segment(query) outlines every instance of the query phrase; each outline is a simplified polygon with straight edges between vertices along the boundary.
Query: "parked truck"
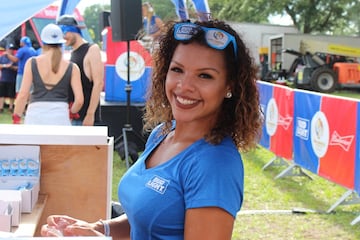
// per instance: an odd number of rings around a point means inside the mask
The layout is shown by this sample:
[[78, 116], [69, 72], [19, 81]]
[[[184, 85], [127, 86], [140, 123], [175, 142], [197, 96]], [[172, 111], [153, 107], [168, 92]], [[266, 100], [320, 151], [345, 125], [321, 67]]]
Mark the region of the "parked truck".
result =
[[337, 44], [326, 42], [304, 40], [301, 42], [300, 55], [298, 59], [297, 66], [293, 66], [291, 74], [294, 76], [294, 83], [296, 87], [314, 90], [319, 92], [330, 93], [337, 89], [350, 88], [360, 88], [360, 65], [359, 61], [360, 57], [360, 47]]
[[357, 63], [360, 56], [360, 39], [355, 37], [318, 35], [298, 34], [280, 34], [282, 35], [270, 37], [269, 50], [269, 65], [268, 72], [262, 80], [269, 81], [278, 81], [285, 79], [289, 82], [294, 83], [295, 87], [323, 92], [332, 92], [336, 89], [347, 87], [360, 87], [358, 80], [358, 67]]

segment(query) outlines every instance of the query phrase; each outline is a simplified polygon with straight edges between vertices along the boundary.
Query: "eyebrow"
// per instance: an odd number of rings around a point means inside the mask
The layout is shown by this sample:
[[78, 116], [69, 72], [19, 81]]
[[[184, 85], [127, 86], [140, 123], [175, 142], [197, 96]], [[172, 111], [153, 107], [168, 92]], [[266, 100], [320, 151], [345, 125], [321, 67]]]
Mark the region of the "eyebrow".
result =
[[[220, 74], [220, 71], [215, 68], [209, 67], [208, 68], [207, 67], [203, 68], [202, 68], [198, 70], [203, 71], [208, 70], [213, 71], [219, 74]], [[172, 60], [170, 61], [176, 64], [182, 66], [180, 67], [184, 67], [184, 65], [180, 63], [175, 60]]]

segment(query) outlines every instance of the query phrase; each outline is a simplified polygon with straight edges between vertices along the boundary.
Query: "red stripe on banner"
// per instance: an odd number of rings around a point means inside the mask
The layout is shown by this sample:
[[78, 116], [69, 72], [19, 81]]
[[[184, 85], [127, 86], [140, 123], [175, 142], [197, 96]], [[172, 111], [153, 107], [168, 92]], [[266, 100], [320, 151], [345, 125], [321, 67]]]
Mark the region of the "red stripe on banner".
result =
[[326, 116], [329, 126], [329, 136], [328, 149], [324, 156], [320, 158], [320, 164], [318, 174], [321, 176], [339, 184], [352, 189], [354, 188], [355, 151], [356, 131], [356, 127], [357, 123], [356, 120], [357, 102], [347, 99], [322, 96], [321, 110]]
[[[112, 31], [111, 27], [108, 27], [107, 30], [107, 38], [106, 36], [107, 41], [106, 48], [107, 60], [106, 64], [111, 65], [115, 65], [117, 59], [122, 53], [127, 52], [127, 42], [125, 41], [117, 42], [113, 42], [112, 39]], [[143, 57], [146, 66], [150, 67], [152, 63], [151, 64], [152, 60], [150, 53], [136, 40], [132, 41], [130, 41], [130, 51], [136, 52]]]
[[273, 96], [275, 100], [278, 109], [277, 125], [276, 130], [270, 141], [270, 150], [276, 155], [284, 158], [289, 160], [292, 159], [293, 153], [293, 129], [294, 123], [293, 119], [294, 111], [294, 93], [292, 89], [285, 87], [274, 85]]

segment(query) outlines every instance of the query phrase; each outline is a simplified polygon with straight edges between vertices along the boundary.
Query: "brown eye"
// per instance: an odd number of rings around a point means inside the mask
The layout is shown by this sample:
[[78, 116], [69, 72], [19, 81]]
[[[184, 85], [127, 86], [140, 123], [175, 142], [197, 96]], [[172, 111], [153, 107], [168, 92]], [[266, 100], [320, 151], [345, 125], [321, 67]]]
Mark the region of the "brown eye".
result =
[[201, 78], [208, 79], [212, 79], [213, 77], [209, 74], [203, 73], [198, 76]]

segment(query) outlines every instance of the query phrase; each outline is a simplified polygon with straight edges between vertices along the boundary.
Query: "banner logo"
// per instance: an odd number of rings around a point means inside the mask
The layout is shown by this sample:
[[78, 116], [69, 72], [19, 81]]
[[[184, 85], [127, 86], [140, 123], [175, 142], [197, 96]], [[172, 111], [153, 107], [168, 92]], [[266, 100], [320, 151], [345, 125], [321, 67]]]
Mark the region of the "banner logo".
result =
[[297, 121], [295, 135], [300, 138], [304, 140], [308, 140], [309, 136], [309, 120], [307, 119], [301, 118], [299, 117], [295, 120]]
[[266, 114], [266, 130], [268, 134], [268, 135], [273, 136], [275, 133], [277, 128], [278, 120], [279, 116], [278, 109], [276, 102], [274, 98], [271, 98], [268, 103], [267, 105]]
[[354, 137], [354, 135], [347, 136], [343, 136], [343, 137], [339, 135], [336, 131], [334, 131], [331, 136], [331, 139], [329, 145], [337, 145], [344, 149], [344, 151], [349, 151], [349, 149], [352, 144]]
[[145, 61], [143, 57], [139, 54], [136, 52], [130, 51], [129, 59], [129, 63], [128, 64], [128, 59], [127, 52], [120, 54], [116, 61], [115, 66], [116, 73], [117, 73], [120, 78], [126, 81], [127, 81], [128, 77], [128, 65], [130, 69], [130, 81], [135, 81], [142, 77], [145, 71]]
[[311, 121], [311, 141], [312, 147], [316, 156], [320, 158], [324, 156], [327, 151], [329, 143], [329, 127], [327, 119], [324, 113], [320, 111], [316, 112]]
[[278, 125], [283, 127], [285, 130], [289, 130], [288, 129], [291, 124], [293, 118], [291, 116], [287, 115], [286, 116], [286, 117], [281, 116], [281, 114], [279, 114]]
[[170, 182], [170, 181], [155, 175], [155, 176], [146, 183], [146, 187], [147, 187], [161, 194], [164, 194]]

